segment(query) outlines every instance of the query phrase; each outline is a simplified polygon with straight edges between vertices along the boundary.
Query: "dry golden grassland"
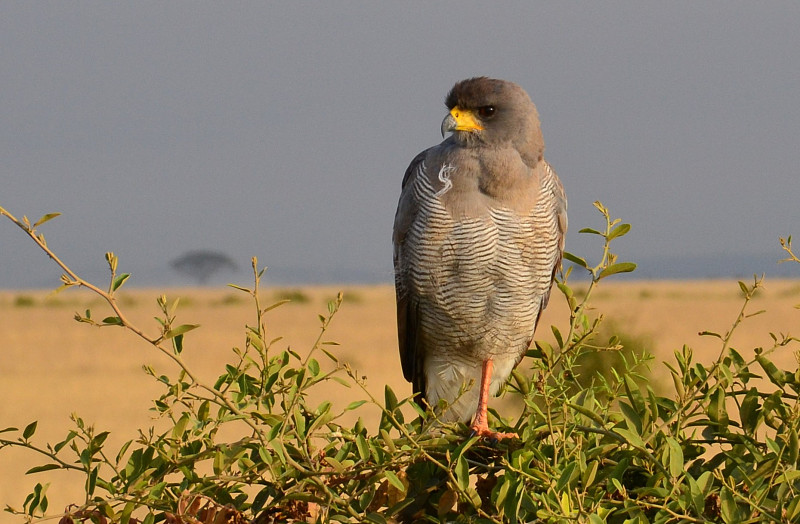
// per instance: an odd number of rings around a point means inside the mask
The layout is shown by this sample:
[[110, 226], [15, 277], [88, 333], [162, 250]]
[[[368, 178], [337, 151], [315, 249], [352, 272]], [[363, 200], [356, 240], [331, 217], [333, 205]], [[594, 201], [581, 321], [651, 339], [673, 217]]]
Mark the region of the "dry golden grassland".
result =
[[[99, 430], [111, 430], [107, 448], [115, 452], [121, 443], [137, 436], [137, 429], [152, 426], [151, 400], [161, 394], [160, 386], [140, 369], [144, 363], [173, 373], [173, 364], [136, 336], [118, 327], [97, 328], [75, 322], [72, 315], [91, 306], [94, 318], [101, 319], [111, 313], [99, 299], [82, 292], [68, 291], [53, 297], [44, 292], [0, 291], [0, 428], [24, 426], [38, 419], [37, 444], [60, 441], [72, 426], [68, 415], [76, 413]], [[742, 294], [736, 281], [638, 282], [609, 283], [603, 282], [592, 297], [593, 315], [602, 313], [608, 325], [640, 342], [653, 355], [654, 380], [669, 380], [663, 362], [685, 343], [694, 348], [697, 361], [711, 361], [719, 352], [719, 340], [697, 334], [704, 329], [724, 334], [736, 318], [742, 305]], [[389, 286], [354, 286], [341, 288], [346, 299], [325, 339], [341, 344], [331, 349], [366, 377], [371, 391], [380, 398], [387, 383], [401, 396], [410, 393], [410, 386], [403, 380], [397, 352], [393, 289]], [[232, 356], [231, 348], [243, 345], [245, 324], [254, 322], [255, 312], [248, 295], [231, 289], [177, 289], [166, 292], [169, 298], [181, 297], [177, 323], [201, 323], [201, 328], [185, 335], [184, 358], [203, 380], [212, 383]], [[281, 349], [288, 346], [302, 354], [308, 350], [319, 333], [319, 314], [327, 313], [326, 303], [341, 289], [334, 287], [265, 290], [262, 305], [287, 297], [296, 299], [266, 314], [268, 329], [274, 337], [284, 337], [275, 347]], [[800, 310], [793, 307], [800, 302], [800, 281], [768, 281], [750, 306], [751, 313], [764, 308], [767, 312], [746, 320], [731, 343], [747, 358], [755, 347], [771, 347], [770, 332], [800, 335]], [[45, 460], [21, 449], [0, 450], [0, 505], [21, 508], [23, 499], [36, 482], [53, 482], [49, 495], [51, 511], [57, 511], [70, 502], [81, 502], [83, 480], [57, 471], [24, 476], [25, 470]], [[132, 290], [119, 294], [123, 309], [133, 322], [153, 335], [158, 332], [156, 298], [162, 291]], [[537, 338], [552, 339], [549, 327], [553, 323], [566, 333], [569, 310], [557, 289], [542, 320]], [[351, 391], [333, 384], [330, 390], [318, 392], [319, 396], [346, 405]], [[779, 368], [795, 369], [797, 357], [789, 350], [772, 356]], [[0, 522], [13, 522], [9, 515], [0, 513]]]

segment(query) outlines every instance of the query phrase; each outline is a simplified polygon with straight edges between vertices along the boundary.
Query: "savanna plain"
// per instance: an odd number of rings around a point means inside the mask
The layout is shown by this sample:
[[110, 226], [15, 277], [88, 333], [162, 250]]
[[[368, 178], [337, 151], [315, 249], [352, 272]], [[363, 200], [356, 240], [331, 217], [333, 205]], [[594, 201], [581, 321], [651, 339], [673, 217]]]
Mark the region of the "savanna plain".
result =
[[[164, 387], [141, 369], [143, 365], [174, 374], [175, 364], [131, 333], [115, 326], [99, 328], [76, 322], [73, 315], [91, 308], [93, 319], [112, 314], [100, 299], [83, 291], [68, 290], [55, 296], [46, 291], [0, 291], [0, 428], [23, 427], [38, 420], [34, 442], [41, 446], [62, 440], [73, 426], [70, 415], [74, 413], [99, 431], [111, 431], [106, 446], [115, 453], [121, 443], [138, 437], [138, 429], [160, 424], [150, 408]], [[664, 361], [673, 361], [672, 354], [685, 344], [693, 348], [696, 362], [709, 362], [718, 356], [722, 344], [717, 337], [699, 334], [705, 331], [725, 334], [739, 314], [744, 299], [736, 280], [688, 281], [620, 281], [600, 284], [591, 298], [592, 316], [603, 315], [604, 334], [620, 334], [631, 351], [652, 353], [650, 381], [657, 387], [671, 388]], [[312, 347], [320, 331], [319, 314], [327, 314], [327, 303], [342, 291], [345, 299], [323, 339], [339, 343], [325, 347], [367, 379], [367, 388], [380, 399], [387, 384], [401, 397], [411, 393], [402, 375], [397, 349], [393, 287], [381, 286], [262, 288], [262, 307], [288, 298], [288, 302], [266, 313], [266, 326], [272, 338], [283, 337], [273, 345], [274, 352], [290, 348], [302, 355]], [[163, 293], [171, 300], [180, 298], [176, 322], [201, 325], [185, 335], [183, 358], [201, 379], [212, 384], [233, 356], [232, 349], [244, 347], [246, 325], [256, 323], [256, 310], [249, 295], [231, 288], [165, 290], [136, 289], [120, 292], [118, 299], [129, 320], [149, 334], [158, 334], [156, 298]], [[733, 335], [731, 345], [748, 358], [756, 347], [772, 347], [770, 333], [800, 335], [800, 280], [767, 280], [747, 309], [749, 313], [764, 312], [746, 319]], [[24, 449], [1, 449], [0, 454], [0, 506], [19, 508], [35, 483], [49, 483], [50, 513], [83, 500], [83, 480], [58, 471], [24, 475], [27, 470], [46, 461]], [[549, 306], [540, 322], [536, 338], [552, 341], [551, 324], [566, 332], [570, 314], [564, 297], [555, 288]], [[315, 393], [343, 409], [356, 392], [331, 381]], [[797, 356], [789, 346], [771, 358], [779, 368], [797, 370]], [[0, 523], [17, 521], [8, 514], [0, 512]], [[578, 293], [582, 284], [572, 283]]]

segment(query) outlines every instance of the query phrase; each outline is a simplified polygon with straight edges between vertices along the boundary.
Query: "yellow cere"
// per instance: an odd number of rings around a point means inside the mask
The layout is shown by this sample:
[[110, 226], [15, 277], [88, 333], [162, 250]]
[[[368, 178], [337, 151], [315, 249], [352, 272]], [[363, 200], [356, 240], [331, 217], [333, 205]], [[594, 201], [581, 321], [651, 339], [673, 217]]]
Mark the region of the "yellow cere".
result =
[[455, 130], [460, 131], [470, 131], [483, 130], [483, 127], [477, 122], [474, 111], [468, 110], [464, 110], [457, 106], [451, 109], [450, 113], [456, 121], [456, 125]]

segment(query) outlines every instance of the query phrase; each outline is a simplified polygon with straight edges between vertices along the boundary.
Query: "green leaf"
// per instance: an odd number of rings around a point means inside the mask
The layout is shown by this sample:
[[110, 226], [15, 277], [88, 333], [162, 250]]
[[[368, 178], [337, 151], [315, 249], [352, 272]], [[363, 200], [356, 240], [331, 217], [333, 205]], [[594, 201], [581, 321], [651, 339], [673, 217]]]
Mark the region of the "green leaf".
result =
[[118, 276], [113, 280], [112, 285], [112, 291], [115, 291], [121, 287], [124, 283], [130, 276], [130, 274], [126, 273]]
[[567, 405], [571, 408], [577, 411], [581, 414], [587, 417], [596, 423], [600, 427], [604, 427], [605, 421], [599, 414], [592, 410], [583, 406], [577, 404], [569, 403]]
[[41, 483], [37, 483], [34, 487], [33, 493], [29, 494], [24, 503], [28, 515], [32, 516], [36, 513], [37, 509], [43, 513], [47, 510], [48, 502], [45, 494], [50, 484], [49, 483], [42, 485]]
[[365, 517], [366, 522], [373, 524], [386, 524], [387, 522], [385, 518], [380, 513], [374, 512], [369, 512]]
[[634, 432], [641, 434], [642, 432], [642, 420], [640, 416], [632, 406], [625, 402], [619, 400], [619, 407], [626, 421], [628, 429]]
[[581, 480], [585, 487], [591, 487], [596, 477], [597, 473], [599, 469], [599, 463], [597, 460], [593, 460], [584, 473]]
[[310, 358], [307, 365], [312, 377], [316, 377], [318, 375], [320, 371], [320, 367], [318, 362], [316, 359]]
[[[129, 501], [124, 506], [119, 516], [116, 516], [113, 509], [107, 504], [101, 507], [101, 511], [113, 522], [121, 524], [130, 524], [130, 517], [136, 507], [136, 503]], [[151, 499], [156, 498], [152, 496], [152, 491], [151, 494]]]
[[725, 392], [723, 388], [717, 388], [715, 392], [712, 395], [708, 407], [707, 413], [711, 421], [716, 423], [720, 426], [717, 431], [722, 431], [726, 430], [729, 423], [729, 418], [726, 409], [725, 401], [726, 397]]
[[349, 411], [354, 410], [358, 408], [367, 402], [366, 400], [359, 400], [357, 401], [351, 402], [345, 409], [345, 411]]
[[174, 350], [176, 354], [178, 354], [182, 353], [183, 347], [183, 341], [184, 335], [180, 334], [180, 335], [175, 336], [172, 340]]
[[597, 230], [590, 228], [584, 228], [580, 230], [579, 229], [579, 233], [584, 233], [597, 235], [602, 236], [604, 236], [604, 234]]
[[743, 398], [739, 412], [742, 425], [744, 430], [747, 435], [754, 435], [758, 426], [760, 410], [759, 397], [757, 387], [751, 387]]
[[189, 420], [188, 414], [184, 413], [175, 424], [172, 430], [172, 438], [176, 440], [182, 440]]
[[213, 471], [216, 475], [220, 475], [223, 471], [225, 466], [225, 459], [223, 451], [217, 451], [214, 456], [212, 467]]
[[27, 425], [23, 431], [23, 439], [26, 440], [30, 439], [34, 434], [36, 430], [38, 422], [39, 421], [35, 421]]
[[582, 258], [565, 251], [563, 254], [563, 258], [581, 267], [588, 269], [588, 264], [585, 259]]
[[393, 440], [390, 436], [387, 430], [381, 428], [380, 431], [381, 438], [389, 452], [393, 454], [396, 453], [396, 448]]
[[788, 463], [793, 464], [797, 461], [799, 448], [798, 436], [797, 431], [793, 428], [788, 428], [787, 430], [789, 434], [787, 444], [787, 455], [785, 459]]
[[44, 215], [40, 218], [33, 224], [33, 228], [35, 228], [47, 222], [48, 221], [61, 215], [61, 213], [49, 213]]
[[313, 420], [306, 433], [310, 435], [318, 428], [330, 422], [334, 418], [334, 414], [330, 412], [331, 407], [331, 403], [326, 401], [318, 408], [319, 414], [315, 420]]
[[552, 331], [557, 343], [559, 347], [559, 348], [563, 348], [564, 344], [562, 336], [559, 330], [555, 325], [551, 325], [551, 331]]
[[637, 266], [635, 263], [629, 262], [620, 262], [608, 266], [598, 275], [598, 280], [614, 274], [631, 272], [635, 270]]
[[666, 435], [665, 439], [667, 443], [669, 452], [669, 460], [668, 469], [672, 477], [677, 478], [681, 476], [685, 472], [684, 465], [684, 455], [680, 444], [672, 437]]
[[626, 374], [624, 377], [624, 385], [626, 393], [631, 402], [631, 404], [638, 414], [642, 414], [646, 411], [646, 406], [638, 384], [636, 382], [630, 375]]
[[776, 477], [775, 481], [779, 483], [790, 483], [800, 479], [800, 471], [796, 470], [788, 470]]
[[61, 469], [61, 466], [57, 464], [44, 464], [46, 465], [37, 466], [32, 468], [28, 470], [25, 474], [30, 474], [47, 471], [58, 469]]
[[407, 490], [405, 486], [395, 473], [389, 470], [385, 470], [383, 473], [388, 482], [394, 487], [403, 493]]
[[116, 456], [116, 463], [118, 464], [121, 462], [122, 458], [125, 454], [133, 442], [132, 440], [127, 440], [121, 447]]
[[689, 494], [691, 503], [697, 513], [701, 513], [704, 511], [705, 503], [705, 495], [698, 482], [687, 472], [685, 478], [689, 486]]
[[355, 441], [357, 449], [358, 450], [360, 459], [365, 462], [369, 459], [371, 455], [366, 440], [362, 434], [357, 434]]
[[725, 523], [739, 523], [740, 521], [738, 510], [733, 494], [728, 487], [723, 487], [720, 493], [721, 513], [722, 518]]
[[93, 468], [87, 479], [86, 484], [86, 492], [87, 496], [93, 495], [96, 486], [98, 473], [99, 471], [99, 466], [95, 466], [97, 467]]
[[395, 410], [398, 403], [397, 398], [391, 387], [387, 384], [385, 387], [385, 406], [387, 410], [391, 412]]
[[629, 232], [631, 228], [630, 224], [622, 223], [613, 228], [606, 237], [609, 241], [615, 238], [623, 236]]
[[343, 473], [347, 470], [341, 463], [333, 457], [327, 456], [322, 459], [329, 464], [337, 473]]
[[422, 406], [417, 402], [412, 399], [410, 399], [409, 404], [416, 413], [423, 419], [426, 417], [426, 411], [423, 406]]
[[567, 517], [571, 516], [571, 505], [569, 496], [569, 492], [562, 492], [560, 501], [560, 505], [563, 515]]
[[568, 464], [564, 469], [561, 474], [556, 484], [555, 490], [559, 492], [563, 490], [568, 486], [577, 465], [574, 461]]
[[552, 346], [548, 343], [544, 341], [536, 341], [536, 346], [540, 351], [542, 356], [547, 363], [552, 362], [553, 357], [553, 350]]
[[122, 320], [117, 316], [110, 316], [103, 319], [102, 322], [105, 325], [115, 325], [122, 326], [123, 324]]
[[197, 324], [185, 324], [169, 330], [164, 334], [163, 338], [168, 339], [172, 338], [178, 335], [181, 335], [195, 329], [200, 326]]
[[767, 374], [772, 383], [782, 388], [786, 383], [786, 374], [782, 371], [778, 369], [774, 363], [761, 354], [759, 354], [755, 358]]
[[797, 522], [800, 518], [800, 495], [796, 495], [792, 500], [786, 507], [785, 514], [786, 512], [786, 518], [788, 522]]
[[621, 428], [617, 428], [613, 431], [624, 438], [623, 439], [635, 447], [640, 448], [644, 448], [644, 443], [640, 435], [633, 431], [628, 430]]
[[93, 448], [99, 449], [103, 444], [107, 438], [110, 434], [109, 430], [99, 433], [92, 438], [91, 443]]
[[456, 478], [458, 486], [461, 490], [466, 490], [469, 486], [469, 466], [465, 457], [462, 453], [458, 458], [456, 462], [455, 469]]
[[774, 454], [778, 456], [782, 455], [782, 447], [774, 440], [766, 436], [765, 441], [767, 446]]

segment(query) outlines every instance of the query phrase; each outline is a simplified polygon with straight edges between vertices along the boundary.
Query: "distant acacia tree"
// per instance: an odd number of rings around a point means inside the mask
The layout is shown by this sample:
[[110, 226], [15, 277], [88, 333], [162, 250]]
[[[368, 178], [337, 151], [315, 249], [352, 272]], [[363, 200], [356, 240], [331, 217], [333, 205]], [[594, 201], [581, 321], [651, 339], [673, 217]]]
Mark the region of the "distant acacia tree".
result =
[[196, 250], [187, 252], [171, 262], [170, 265], [178, 272], [197, 280], [200, 285], [207, 283], [212, 275], [224, 269], [236, 270], [237, 266], [231, 258], [224, 254], [219, 252], [203, 250]]

